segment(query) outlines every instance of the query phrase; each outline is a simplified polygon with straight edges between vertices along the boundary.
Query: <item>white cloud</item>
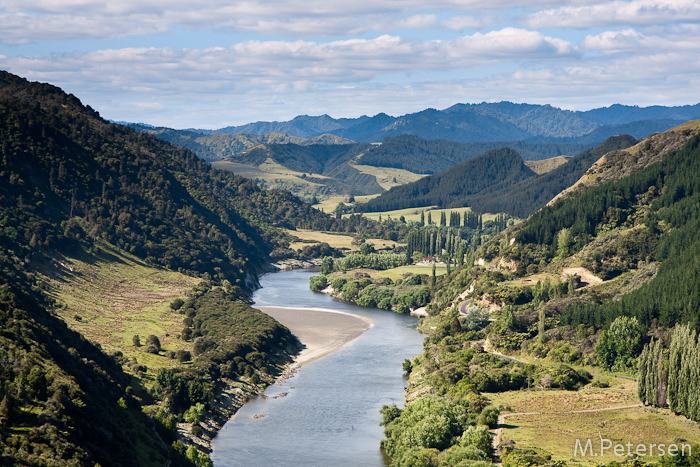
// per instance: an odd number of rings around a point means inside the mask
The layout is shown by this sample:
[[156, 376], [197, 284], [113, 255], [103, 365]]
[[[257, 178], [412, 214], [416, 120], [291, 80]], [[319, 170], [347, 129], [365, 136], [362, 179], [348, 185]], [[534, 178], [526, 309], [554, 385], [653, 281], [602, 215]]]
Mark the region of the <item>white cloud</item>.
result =
[[644, 56], [650, 53], [676, 53], [680, 52], [694, 56], [700, 56], [700, 25], [684, 25], [662, 28], [657, 30], [649, 29], [644, 34], [633, 29], [628, 29], [616, 31], [608, 31], [595, 35], [588, 35], [581, 42], [580, 46], [585, 49], [601, 52], [605, 54], [624, 53], [635, 53]]
[[294, 83], [298, 81], [310, 81], [320, 83], [349, 83], [367, 81], [386, 73], [461, 69], [479, 65], [515, 60], [542, 59], [556, 59], [573, 56], [576, 52], [575, 47], [566, 41], [545, 36], [537, 32], [510, 28], [483, 34], [479, 33], [449, 41], [428, 41], [406, 40], [396, 36], [384, 35], [374, 39], [353, 39], [323, 43], [308, 41], [248, 41], [230, 46], [204, 49], [140, 48], [113, 49], [82, 53], [4, 59], [5, 64], [15, 73], [28, 73], [47, 80], [55, 73], [72, 76], [73, 80], [92, 86], [120, 87], [122, 83], [138, 83], [162, 88], [177, 87], [184, 82], [196, 82], [205, 92], [208, 86], [213, 92], [226, 82], [234, 83], [238, 86], [255, 85], [262, 79], [272, 83]]
[[[112, 39], [130, 36], [165, 32], [177, 27], [195, 30], [217, 30], [263, 34], [307, 36], [311, 35], [342, 36], [362, 34], [366, 32], [390, 33], [402, 28], [422, 30], [442, 27], [460, 32], [468, 28], [482, 28], [494, 20], [484, 12], [513, 7], [521, 8], [520, 2], [513, 0], [494, 0], [486, 4], [476, 0], [438, 0], [428, 3], [417, 0], [357, 0], [353, 2], [333, 0], [310, 0], [302, 2], [278, 0], [255, 1], [203, 0], [195, 2], [183, 0], [122, 0], [116, 1], [94, 0], [5, 0], [0, 8], [0, 41], [9, 44], [23, 44], [38, 40], [93, 39]], [[529, 6], [559, 4], [554, 0], [544, 0], [540, 2], [530, 2]]]
[[616, 1], [583, 6], [567, 6], [560, 8], [541, 11], [525, 17], [526, 24], [533, 28], [585, 28], [618, 25], [658, 25], [700, 22], [700, 3], [696, 0], [634, 0], [632, 1]]

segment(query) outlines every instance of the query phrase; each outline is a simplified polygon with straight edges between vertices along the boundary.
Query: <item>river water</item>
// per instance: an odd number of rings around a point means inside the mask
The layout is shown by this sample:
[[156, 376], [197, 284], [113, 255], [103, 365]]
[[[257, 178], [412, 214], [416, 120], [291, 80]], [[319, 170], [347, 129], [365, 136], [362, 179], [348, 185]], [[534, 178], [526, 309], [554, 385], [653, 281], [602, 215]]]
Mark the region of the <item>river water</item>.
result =
[[[267, 387], [264, 398], [258, 397], [245, 404], [228, 422], [212, 442], [214, 467], [245, 466], [365, 466], [380, 467], [388, 464], [379, 447], [383, 434], [379, 409], [385, 404], [403, 407], [407, 380], [402, 371], [402, 361], [421, 353], [423, 337], [416, 329], [418, 319], [382, 310], [363, 308], [336, 301], [324, 294], [312, 292], [309, 288], [309, 277], [317, 273], [305, 269], [264, 275], [260, 281], [262, 287], [254, 295], [255, 305], [330, 308], [370, 318], [375, 324], [365, 334], [342, 349], [302, 366], [298, 373], [287, 381]], [[282, 393], [287, 393], [285, 397], [272, 398]]]

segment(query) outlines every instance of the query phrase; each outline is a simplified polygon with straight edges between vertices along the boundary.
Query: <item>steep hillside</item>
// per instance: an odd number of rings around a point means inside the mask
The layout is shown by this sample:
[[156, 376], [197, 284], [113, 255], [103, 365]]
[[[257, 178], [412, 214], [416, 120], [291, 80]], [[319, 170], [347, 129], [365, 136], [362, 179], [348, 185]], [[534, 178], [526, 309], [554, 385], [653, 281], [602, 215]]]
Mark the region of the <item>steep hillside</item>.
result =
[[550, 202], [552, 203], [562, 197], [591, 186], [596, 186], [609, 181], [625, 177], [663, 159], [667, 154], [685, 144], [690, 136], [700, 132], [700, 121], [696, 120], [681, 125], [659, 134], [652, 135], [635, 145], [624, 150], [607, 153], [599, 159], [574, 183]]
[[[187, 450], [176, 436], [177, 423], [202, 404], [199, 419], [226, 416], [211, 403], [225, 387], [222, 375], [245, 386], [271, 376], [295, 344], [288, 330], [245, 304], [256, 275], [275, 252], [285, 251], [285, 235], [272, 224], [293, 228], [296, 223], [326, 222], [330, 219], [288, 193], [261, 190], [250, 181], [223, 171], [216, 171], [190, 151], [106, 121], [74, 97], [53, 86], [28, 82], [5, 72], [0, 73], [0, 140], [3, 161], [0, 172], [0, 282], [0, 449], [3, 465], [208, 465], [209, 459], [193, 446]], [[162, 269], [191, 276], [175, 280], [183, 284], [199, 284], [183, 298], [157, 305], [158, 311], [136, 305], [142, 298], [117, 297], [119, 288], [162, 275]], [[144, 336], [144, 349], [121, 325], [131, 319], [131, 306], [137, 306], [143, 331], [160, 333]], [[161, 323], [144, 324], [163, 312], [176, 327], [178, 336], [160, 334]], [[75, 331], [84, 329], [100, 330], [90, 336], [105, 343], [110, 355]], [[209, 435], [200, 427], [188, 435], [193, 441]], [[104, 287], [94, 294], [85, 293], [91, 287]], [[115, 271], [131, 273], [119, 278]], [[100, 300], [111, 300], [108, 308]]]

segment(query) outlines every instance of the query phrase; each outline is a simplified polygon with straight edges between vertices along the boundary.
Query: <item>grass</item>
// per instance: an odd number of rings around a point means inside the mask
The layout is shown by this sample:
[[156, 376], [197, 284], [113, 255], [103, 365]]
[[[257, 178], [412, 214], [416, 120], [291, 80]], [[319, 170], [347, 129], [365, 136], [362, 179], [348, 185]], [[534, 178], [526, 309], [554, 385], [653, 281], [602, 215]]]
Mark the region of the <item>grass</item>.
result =
[[90, 341], [100, 344], [106, 352], [121, 350], [124, 355], [148, 366], [149, 370], [179, 365], [176, 361], [161, 355], [150, 354], [132, 345], [133, 335], [139, 335], [143, 345], [149, 333], [158, 336], [163, 350], [191, 350], [192, 344], [177, 338], [183, 327], [183, 316], [171, 310], [169, 304], [176, 298], [183, 298], [201, 280], [175, 272], [152, 267], [131, 256], [106, 245], [100, 245], [96, 252], [58, 260], [55, 267], [45, 271], [45, 277], [52, 295], [61, 306], [57, 312], [71, 328], [81, 333]]
[[495, 405], [502, 404], [508, 408], [501, 413], [542, 412], [534, 415], [518, 415], [505, 418], [500, 440], [513, 440], [517, 449], [536, 448], [552, 455], [553, 459], [579, 463], [583, 465], [599, 465], [614, 460], [621, 461], [625, 459], [615, 456], [612, 449], [604, 452], [604, 456], [581, 456], [573, 457], [577, 438], [584, 444], [591, 438], [596, 453], [600, 454], [600, 437], [611, 440], [615, 444], [660, 444], [679, 443], [681, 438], [689, 444], [700, 443], [700, 428], [698, 424], [673, 414], [669, 410], [640, 407], [596, 412], [570, 413], [575, 411], [610, 408], [639, 404], [636, 394], [636, 382], [596, 375], [595, 379], [603, 379], [611, 383], [611, 387], [602, 389], [586, 388], [576, 391], [552, 390], [522, 390], [487, 395]]
[[541, 174], [551, 171], [564, 164], [571, 158], [567, 156], [556, 156], [551, 158], [542, 160], [534, 161], [524, 161], [524, 164], [536, 173]]
[[[314, 208], [321, 210], [327, 213], [330, 213], [334, 211], [339, 203], [343, 203], [347, 205], [347, 196], [331, 196], [324, 199], [322, 199], [319, 203], [314, 205]], [[376, 195], [372, 195], [354, 196], [356, 202], [361, 203], [366, 202], [371, 199], [380, 196], [378, 194]]]
[[[440, 224], [441, 213], [445, 213], [448, 221], [451, 212], [459, 212], [463, 220], [465, 212], [472, 210], [468, 207], [447, 209], [438, 209], [434, 207], [411, 208], [382, 212], [374, 212], [364, 213], [363, 216], [371, 219], [378, 220], [379, 218], [386, 219], [389, 217], [393, 219], [397, 219], [404, 215], [405, 221], [420, 221], [420, 215], [423, 211], [426, 224], [427, 223], [429, 211], [431, 216], [431, 220], [433, 224]], [[483, 222], [495, 219], [496, 214], [483, 214]]]
[[[305, 240], [328, 243], [331, 247], [339, 249], [346, 248], [351, 251], [355, 251], [359, 250], [359, 245], [353, 245], [353, 236], [336, 234], [307, 230], [297, 229], [299, 230], [284, 230], [289, 234]], [[366, 241], [374, 244], [375, 249], [393, 248], [398, 245], [404, 245], [401, 243], [389, 240], [377, 239], [367, 239]], [[299, 250], [309, 245], [309, 243], [299, 242], [295, 242], [290, 245], [291, 248]]]
[[362, 173], [368, 174], [374, 176], [381, 187], [387, 190], [395, 186], [413, 182], [427, 175], [421, 174], [417, 174], [403, 169], [384, 167], [378, 167], [366, 165], [351, 165]]
[[[403, 279], [404, 274], [410, 273], [413, 274], [423, 274], [432, 275], [432, 265], [428, 266], [418, 265], [409, 265], [405, 266], [401, 266], [396, 268], [381, 271], [364, 269], [360, 270], [374, 278], [383, 277], [388, 277], [394, 281], [397, 279]], [[436, 276], [438, 276], [446, 274], [446, 265], [436, 265]]]
[[[599, 465], [615, 460], [619, 462], [625, 460], [627, 447], [623, 457], [616, 456], [612, 449], [604, 451], [601, 457], [600, 438], [608, 439], [614, 444], [651, 445], [679, 443], [682, 438], [687, 445], [700, 442], [700, 430], [696, 424], [672, 414], [667, 410], [661, 410], [639, 407], [635, 408], [586, 413], [571, 414], [567, 413], [507, 417], [505, 425], [507, 429], [502, 430], [501, 439], [512, 439], [518, 448], [536, 447], [551, 454], [554, 460], [572, 461], [584, 465]], [[584, 446], [589, 438], [597, 456], [581, 456], [581, 451], [574, 457], [577, 438]]]

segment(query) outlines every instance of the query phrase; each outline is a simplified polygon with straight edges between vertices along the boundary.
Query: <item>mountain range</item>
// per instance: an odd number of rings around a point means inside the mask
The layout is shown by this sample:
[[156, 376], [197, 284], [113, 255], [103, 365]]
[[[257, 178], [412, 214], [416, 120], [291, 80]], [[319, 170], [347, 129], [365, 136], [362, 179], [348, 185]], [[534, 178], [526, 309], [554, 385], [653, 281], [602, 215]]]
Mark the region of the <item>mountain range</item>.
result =
[[189, 130], [204, 134], [218, 133], [231, 134], [264, 134], [272, 132], [281, 132], [294, 137], [307, 138], [327, 133], [358, 142], [381, 142], [385, 137], [412, 134], [426, 139], [443, 139], [460, 142], [515, 141], [534, 139], [538, 143], [543, 138], [576, 138], [594, 134], [599, 143], [608, 137], [624, 133], [640, 138], [654, 132], [663, 131], [689, 120], [700, 118], [700, 105], [669, 107], [658, 106], [644, 107], [617, 105], [585, 111], [569, 111], [546, 105], [518, 104], [507, 102], [497, 103], [457, 104], [443, 110], [427, 109], [419, 112], [396, 117], [381, 113], [371, 117], [347, 118], [335, 119], [327, 115], [315, 116], [302, 115], [285, 122], [258, 122], [212, 130]]

